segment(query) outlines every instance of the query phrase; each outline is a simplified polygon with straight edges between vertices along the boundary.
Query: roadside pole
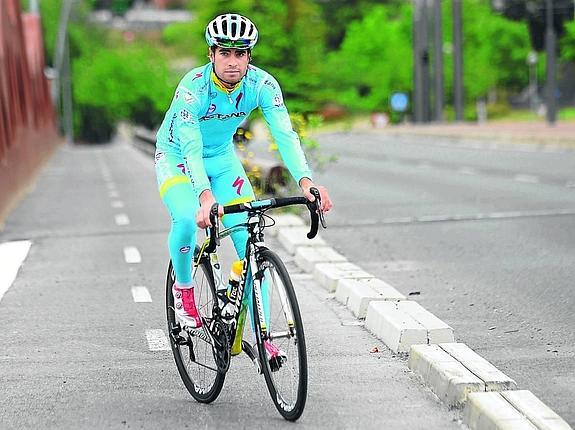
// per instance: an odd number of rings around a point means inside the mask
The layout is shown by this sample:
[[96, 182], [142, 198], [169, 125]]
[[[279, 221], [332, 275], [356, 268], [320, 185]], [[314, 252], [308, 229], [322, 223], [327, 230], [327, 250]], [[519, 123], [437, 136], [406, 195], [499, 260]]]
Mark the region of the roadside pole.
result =
[[553, 5], [553, 0], [546, 0], [546, 55], [547, 59], [546, 64], [546, 108], [546, 115], [547, 121], [550, 126], [554, 125], [556, 121], [556, 74], [555, 70], [556, 66], [556, 38], [554, 26]]
[[453, 0], [452, 4], [453, 10], [453, 18], [454, 64], [454, 102], [456, 121], [462, 121], [463, 119], [464, 96], [463, 91], [463, 75], [462, 46], [462, 17], [461, 0]]
[[441, 0], [433, 0], [434, 24], [434, 54], [433, 58], [434, 66], [434, 84], [435, 82], [434, 101], [435, 113], [434, 117], [435, 121], [440, 122], [443, 120], [443, 107], [444, 101], [443, 84], [443, 54], [442, 19]]

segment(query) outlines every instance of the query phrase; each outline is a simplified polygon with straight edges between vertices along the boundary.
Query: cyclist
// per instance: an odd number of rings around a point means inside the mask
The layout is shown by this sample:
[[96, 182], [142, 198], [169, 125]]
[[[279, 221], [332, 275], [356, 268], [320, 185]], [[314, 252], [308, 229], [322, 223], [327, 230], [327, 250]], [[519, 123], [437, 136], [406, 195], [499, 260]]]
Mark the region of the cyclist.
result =
[[[252, 187], [234, 149], [232, 138], [238, 126], [256, 107], [260, 108], [277, 144], [282, 158], [291, 175], [299, 185], [305, 197], [312, 201], [316, 198], [309, 192], [312, 186], [320, 191], [322, 210], [327, 211], [333, 206], [325, 187], [314, 185], [311, 172], [300, 145], [299, 138], [292, 128], [279, 84], [270, 74], [250, 64], [252, 50], [258, 39], [258, 31], [249, 18], [229, 13], [218, 16], [207, 25], [205, 32], [210, 62], [187, 73], [179, 83], [170, 106], [158, 131], [155, 158], [157, 179], [160, 195], [171, 216], [171, 228], [168, 240], [169, 253], [172, 260], [176, 279], [173, 290], [175, 313], [184, 324], [196, 328], [202, 326], [194, 300], [191, 266], [196, 240], [196, 225], [202, 229], [211, 226], [209, 216], [211, 207], [216, 201], [224, 205], [246, 202], [255, 199]], [[247, 232], [241, 231], [231, 235], [239, 259], [244, 259]], [[223, 216], [222, 221], [225, 227], [246, 221], [246, 213]], [[220, 205], [220, 216], [224, 213]]]

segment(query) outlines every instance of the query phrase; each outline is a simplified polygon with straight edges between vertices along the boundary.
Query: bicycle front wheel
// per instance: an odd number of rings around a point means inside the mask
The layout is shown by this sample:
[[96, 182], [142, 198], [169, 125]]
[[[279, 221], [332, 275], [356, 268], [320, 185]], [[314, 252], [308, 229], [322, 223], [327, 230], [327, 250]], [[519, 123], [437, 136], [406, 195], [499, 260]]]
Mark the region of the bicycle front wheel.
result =
[[[256, 317], [256, 334], [261, 365], [268, 389], [275, 406], [284, 418], [291, 421], [297, 420], [303, 412], [306, 403], [308, 378], [307, 367], [307, 359], [303, 324], [295, 292], [289, 275], [281, 259], [272, 251], [265, 249], [258, 254], [258, 272], [256, 276], [261, 277], [261, 286], [263, 307], [265, 318], [263, 323]], [[254, 309], [257, 309], [256, 299], [254, 294]]]
[[[214, 401], [220, 393], [225, 379], [225, 373], [219, 371], [213, 346], [208, 342], [208, 338], [202, 335], [204, 328], [192, 330], [183, 328], [174, 311], [174, 301], [172, 289], [175, 279], [172, 263], [170, 261], [166, 285], [166, 305], [169, 336], [173, 354], [179, 373], [184, 384], [194, 399], [202, 403], [209, 403]], [[214, 282], [211, 267], [207, 259], [203, 259], [200, 264], [193, 279], [195, 301], [202, 320], [209, 326], [213, 320], [212, 311], [216, 300]]]

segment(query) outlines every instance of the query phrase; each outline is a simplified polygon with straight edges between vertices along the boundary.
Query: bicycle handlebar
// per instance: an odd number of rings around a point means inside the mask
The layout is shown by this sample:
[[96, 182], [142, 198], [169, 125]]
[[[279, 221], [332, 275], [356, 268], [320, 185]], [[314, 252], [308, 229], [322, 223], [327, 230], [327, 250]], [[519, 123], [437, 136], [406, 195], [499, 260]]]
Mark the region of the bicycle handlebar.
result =
[[[321, 208], [321, 200], [319, 190], [313, 186], [310, 191], [315, 198], [313, 202], [302, 196], [281, 198], [273, 198], [261, 200], [257, 200], [245, 203], [223, 206], [224, 214], [229, 214], [245, 212], [255, 213], [260, 211], [264, 211], [269, 209], [301, 204], [306, 205], [310, 213], [311, 223], [310, 231], [307, 234], [308, 239], [313, 239], [317, 234], [320, 221], [324, 229], [326, 226]], [[209, 229], [210, 240], [205, 252], [212, 253], [219, 244], [219, 239], [217, 233], [219, 219], [218, 218], [218, 204], [215, 202], [210, 211], [210, 220], [212, 225]]]

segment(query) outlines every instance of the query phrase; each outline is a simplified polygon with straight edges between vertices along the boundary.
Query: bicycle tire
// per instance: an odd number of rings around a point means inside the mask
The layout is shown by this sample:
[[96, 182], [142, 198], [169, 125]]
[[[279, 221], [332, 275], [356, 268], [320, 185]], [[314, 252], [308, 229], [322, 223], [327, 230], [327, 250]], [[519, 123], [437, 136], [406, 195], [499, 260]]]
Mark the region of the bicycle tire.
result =
[[[263, 281], [268, 283], [266, 292], [262, 287], [262, 296], [267, 293], [268, 299], [268, 306], [269, 320], [266, 332], [275, 346], [286, 354], [286, 361], [281, 363], [277, 360], [268, 360], [259, 318], [255, 318], [256, 328], [256, 336], [261, 366], [268, 390], [276, 408], [285, 419], [291, 421], [297, 420], [303, 412], [306, 403], [308, 382], [307, 357], [303, 324], [294, 288], [286, 268], [280, 258], [273, 252], [266, 248], [258, 253], [258, 272], [264, 269]], [[281, 289], [285, 294], [285, 305], [289, 306], [293, 320], [290, 328], [280, 294]], [[254, 294], [254, 309], [258, 309]]]
[[[172, 263], [170, 260], [166, 284], [166, 309], [169, 337], [172, 351], [177, 368], [184, 385], [195, 400], [201, 403], [211, 403], [220, 395], [225, 379], [225, 373], [217, 370], [217, 366], [212, 347], [209, 343], [197, 337], [191, 337], [188, 331], [182, 329], [175, 315], [172, 288], [175, 278]], [[202, 259], [194, 278], [194, 286], [196, 305], [201, 316], [209, 323], [212, 319], [213, 301], [216, 300], [213, 274], [208, 259]], [[189, 342], [185, 345], [177, 341], [178, 337]], [[194, 361], [192, 361], [190, 350], [194, 355]], [[201, 365], [209, 366], [212, 370]]]

